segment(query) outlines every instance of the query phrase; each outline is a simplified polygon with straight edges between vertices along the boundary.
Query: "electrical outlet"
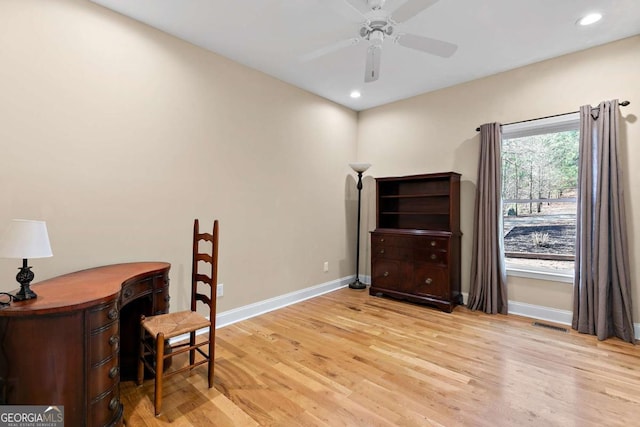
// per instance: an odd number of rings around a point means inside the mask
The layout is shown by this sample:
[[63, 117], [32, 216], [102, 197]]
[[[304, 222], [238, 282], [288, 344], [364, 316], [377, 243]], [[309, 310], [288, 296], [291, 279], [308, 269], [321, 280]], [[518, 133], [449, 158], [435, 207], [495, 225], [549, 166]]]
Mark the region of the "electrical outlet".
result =
[[329, 270], [329, 263], [330, 262], [326, 261], [324, 263], [324, 272], [328, 272]]
[[217, 297], [222, 297], [224, 293], [223, 289], [224, 285], [221, 283], [219, 284], [217, 284], [217, 294], [216, 292]]

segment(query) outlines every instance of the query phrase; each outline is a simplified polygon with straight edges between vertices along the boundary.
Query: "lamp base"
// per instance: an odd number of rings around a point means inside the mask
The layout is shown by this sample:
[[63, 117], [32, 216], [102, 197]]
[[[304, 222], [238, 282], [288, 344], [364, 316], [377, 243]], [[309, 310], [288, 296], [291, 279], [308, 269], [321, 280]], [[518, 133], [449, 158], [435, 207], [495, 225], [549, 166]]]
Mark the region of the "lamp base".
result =
[[37, 295], [30, 288], [30, 284], [34, 277], [34, 273], [31, 271], [31, 267], [26, 265], [26, 260], [16, 277], [16, 279], [21, 285], [21, 287], [14, 297], [14, 301], [22, 301], [37, 298]]
[[22, 301], [37, 298], [37, 294], [27, 287], [23, 287], [13, 296], [13, 300], [16, 301]]
[[347, 286], [352, 289], [361, 290], [366, 289], [367, 285], [366, 284], [359, 281], [359, 278], [356, 278], [354, 282], [352, 282]]

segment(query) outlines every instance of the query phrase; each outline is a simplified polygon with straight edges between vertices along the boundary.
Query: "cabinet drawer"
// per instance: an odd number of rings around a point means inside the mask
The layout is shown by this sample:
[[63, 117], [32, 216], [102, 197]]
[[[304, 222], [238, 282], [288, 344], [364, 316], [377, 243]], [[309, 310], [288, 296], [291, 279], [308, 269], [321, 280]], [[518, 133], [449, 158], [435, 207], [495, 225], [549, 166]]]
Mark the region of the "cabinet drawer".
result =
[[443, 298], [448, 297], [449, 293], [449, 277], [447, 269], [421, 263], [416, 265], [414, 277], [414, 288], [416, 293], [426, 295], [430, 295]]
[[392, 260], [380, 260], [372, 266], [372, 286], [401, 291], [405, 291], [410, 289], [412, 284], [410, 280], [412, 263], [410, 263]]
[[92, 331], [90, 338], [89, 356], [90, 364], [91, 366], [99, 364], [106, 359], [115, 355], [118, 353], [120, 347], [119, 322], [115, 322], [108, 327]]
[[120, 371], [117, 354], [100, 365], [92, 367], [90, 372], [89, 393], [92, 400], [115, 386], [119, 383]]
[[90, 330], [94, 330], [105, 326], [111, 323], [118, 321], [119, 317], [119, 311], [116, 302], [106, 304], [91, 309], [89, 313]]
[[372, 258], [383, 259], [405, 260], [409, 260], [413, 257], [413, 253], [410, 247], [393, 246], [382, 244], [377, 244], [372, 246]]
[[372, 244], [381, 244], [387, 246], [398, 246], [411, 247], [413, 241], [412, 237], [391, 234], [381, 233], [372, 233]]
[[441, 250], [448, 251], [449, 245], [449, 239], [445, 237], [422, 236], [416, 240], [416, 249], [421, 250], [421, 249], [434, 250]]
[[448, 265], [448, 251], [426, 248], [422, 248], [415, 251], [415, 261], [422, 262], [426, 262], [431, 264], [435, 264]]

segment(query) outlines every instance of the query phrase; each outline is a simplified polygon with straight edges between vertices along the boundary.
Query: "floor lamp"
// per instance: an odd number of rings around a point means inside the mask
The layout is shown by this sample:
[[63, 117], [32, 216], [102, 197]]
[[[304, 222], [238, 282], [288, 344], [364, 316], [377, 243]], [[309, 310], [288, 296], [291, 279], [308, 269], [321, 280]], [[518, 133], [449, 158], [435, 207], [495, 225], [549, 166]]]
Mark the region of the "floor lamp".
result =
[[354, 289], [366, 289], [366, 284], [359, 281], [359, 261], [360, 247], [361, 201], [362, 179], [362, 175], [371, 165], [368, 163], [350, 163], [350, 167], [358, 174], [358, 180], [357, 184], [358, 196], [357, 225], [356, 255], [356, 273], [355, 280], [349, 284], [349, 288]]

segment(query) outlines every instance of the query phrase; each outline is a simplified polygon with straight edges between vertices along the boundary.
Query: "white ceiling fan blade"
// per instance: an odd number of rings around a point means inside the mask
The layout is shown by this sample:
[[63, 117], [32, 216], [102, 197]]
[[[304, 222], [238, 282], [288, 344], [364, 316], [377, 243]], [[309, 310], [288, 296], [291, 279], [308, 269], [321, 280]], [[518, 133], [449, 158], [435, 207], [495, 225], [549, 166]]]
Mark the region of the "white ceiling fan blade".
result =
[[370, 46], [367, 51], [366, 63], [365, 72], [365, 82], [373, 82], [379, 78], [380, 67], [381, 49], [379, 46]]
[[369, 11], [364, 0], [318, 0], [320, 3], [325, 4], [336, 13], [346, 18], [347, 20], [355, 22], [361, 22], [365, 19], [364, 14]]
[[299, 61], [309, 61], [350, 46], [358, 44], [360, 40], [359, 38], [350, 38], [333, 43], [325, 46], [313, 51], [307, 53], [299, 57]]
[[438, 56], [447, 58], [453, 55], [457, 49], [457, 45], [448, 42], [412, 34], [402, 34], [394, 40], [399, 44], [405, 47], [417, 50]]
[[438, 0], [407, 0], [407, 2], [402, 5], [394, 12], [392, 14], [391, 18], [397, 23], [401, 23], [406, 21], [415, 16], [421, 12], [434, 4], [438, 2]]

